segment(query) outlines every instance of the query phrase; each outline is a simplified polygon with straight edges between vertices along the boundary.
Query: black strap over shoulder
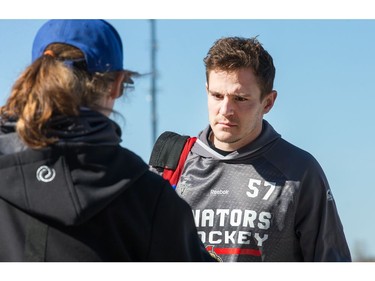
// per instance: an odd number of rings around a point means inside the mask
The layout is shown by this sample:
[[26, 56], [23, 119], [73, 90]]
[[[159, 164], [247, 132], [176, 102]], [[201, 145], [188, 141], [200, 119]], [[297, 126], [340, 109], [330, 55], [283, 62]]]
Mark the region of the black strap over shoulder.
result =
[[181, 153], [187, 140], [190, 136], [183, 136], [178, 134], [174, 132], [166, 131], [159, 136], [154, 145], [149, 161], [149, 165], [160, 168], [176, 169], [178, 164]]

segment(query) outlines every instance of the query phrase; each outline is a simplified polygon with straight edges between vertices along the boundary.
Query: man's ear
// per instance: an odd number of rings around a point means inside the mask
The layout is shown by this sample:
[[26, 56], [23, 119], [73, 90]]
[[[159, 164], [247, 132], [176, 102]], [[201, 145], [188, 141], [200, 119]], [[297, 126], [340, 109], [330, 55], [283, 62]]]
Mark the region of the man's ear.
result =
[[264, 102], [264, 108], [263, 113], [265, 114], [269, 112], [272, 108], [273, 107], [277, 97], [277, 91], [274, 90], [272, 91], [264, 97], [263, 104]]

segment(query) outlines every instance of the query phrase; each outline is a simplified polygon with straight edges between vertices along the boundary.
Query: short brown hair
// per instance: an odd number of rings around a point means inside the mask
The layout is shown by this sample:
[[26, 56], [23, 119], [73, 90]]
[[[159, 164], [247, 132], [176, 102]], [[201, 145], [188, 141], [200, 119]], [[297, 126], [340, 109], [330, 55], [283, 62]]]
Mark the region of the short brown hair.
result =
[[214, 70], [234, 71], [243, 68], [249, 68], [253, 69], [261, 90], [261, 98], [262, 98], [273, 90], [273, 84], [275, 76], [275, 69], [271, 55], [266, 51], [256, 37], [251, 38], [233, 37], [225, 37], [216, 41], [210, 49], [207, 55], [204, 59], [206, 70], [206, 79], [208, 84], [209, 71]]

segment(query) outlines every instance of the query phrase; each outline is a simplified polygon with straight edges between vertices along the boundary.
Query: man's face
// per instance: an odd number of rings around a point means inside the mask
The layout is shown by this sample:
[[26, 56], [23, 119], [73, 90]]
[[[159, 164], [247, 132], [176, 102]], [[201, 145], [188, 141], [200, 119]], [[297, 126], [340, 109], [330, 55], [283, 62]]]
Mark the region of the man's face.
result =
[[251, 142], [261, 133], [262, 125], [263, 115], [269, 111], [272, 107], [276, 98], [276, 92], [271, 92], [261, 101], [261, 92], [252, 69], [246, 68], [228, 72], [220, 70], [214, 70], [210, 71], [206, 88], [208, 96], [208, 106], [209, 120], [213, 133], [211, 140], [216, 147], [225, 151], [232, 151], [240, 148]]

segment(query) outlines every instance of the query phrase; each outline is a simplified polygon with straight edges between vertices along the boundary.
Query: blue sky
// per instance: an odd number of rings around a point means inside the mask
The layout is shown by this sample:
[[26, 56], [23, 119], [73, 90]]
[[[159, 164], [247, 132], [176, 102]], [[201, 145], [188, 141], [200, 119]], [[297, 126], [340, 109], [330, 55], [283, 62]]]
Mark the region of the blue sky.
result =
[[[223, 36], [257, 36], [273, 57], [276, 68], [276, 77], [274, 88], [279, 92], [275, 107], [265, 117], [285, 139], [313, 154], [325, 171], [330, 184], [353, 256], [361, 247], [367, 256], [375, 256], [375, 226], [372, 217], [375, 211], [375, 187], [371, 175], [374, 171], [375, 150], [373, 146], [375, 139], [374, 113], [373, 106], [375, 102], [375, 20], [353, 19], [312, 19], [248, 20], [226, 19], [222, 20], [158, 19], [156, 23], [157, 47], [157, 100], [158, 134], [168, 130], [190, 135], [197, 135], [208, 123], [203, 58], [214, 41]], [[0, 47], [0, 104], [4, 102], [12, 84], [21, 71], [30, 63], [32, 40], [37, 30], [46, 20], [0, 20], [0, 36], [2, 40]], [[115, 117], [123, 129], [123, 145], [137, 153], [147, 162], [153, 142], [151, 131], [150, 75], [136, 80], [135, 89], [115, 105], [124, 118]], [[125, 57], [124, 61], [125, 67], [144, 73], [150, 73], [150, 22], [147, 18], [122, 20], [111, 18], [110, 22], [117, 28], [123, 40]]]

